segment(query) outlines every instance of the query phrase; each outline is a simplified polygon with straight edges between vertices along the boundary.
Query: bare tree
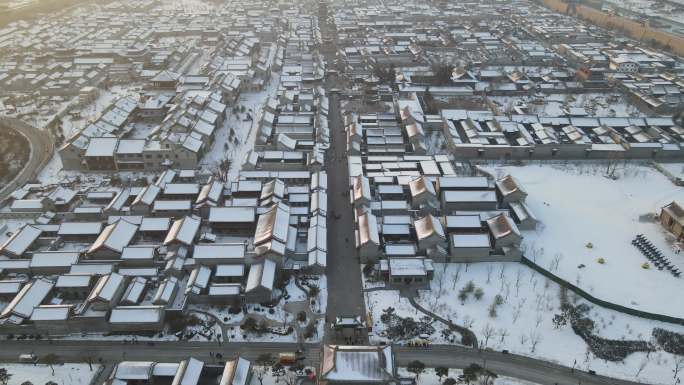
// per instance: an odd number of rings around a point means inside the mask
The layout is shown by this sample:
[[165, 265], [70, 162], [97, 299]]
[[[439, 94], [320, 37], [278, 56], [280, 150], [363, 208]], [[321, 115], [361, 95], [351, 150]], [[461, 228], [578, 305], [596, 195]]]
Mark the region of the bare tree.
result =
[[507, 302], [510, 294], [510, 283], [506, 283], [505, 286], [505, 293], [504, 297], [506, 302]]
[[263, 366], [253, 366], [252, 371], [252, 372], [255, 376], [259, 382], [260, 385], [263, 385], [263, 381], [266, 374], [268, 370], [268, 368]]
[[536, 322], [536, 326], [538, 329], [543, 320], [542, 314], [539, 312], [537, 313]]
[[538, 344], [542, 341], [543, 337], [538, 331], [534, 331], [530, 333], [531, 353], [534, 353]]
[[482, 332], [484, 339], [483, 343], [483, 347], [486, 348], [488, 344], [489, 339], [495, 335], [496, 331], [489, 323], [483, 327]]
[[43, 358], [44, 363], [48, 365], [52, 371], [52, 376], [54, 376], [54, 365], [58, 363], [59, 358], [56, 354], [52, 353], [46, 354]]
[[640, 363], [638, 367], [638, 369], [635, 375], [635, 378], [638, 378], [641, 372], [644, 370], [648, 363], [648, 357], [645, 357]]
[[486, 283], [489, 284], [491, 280], [491, 275], [493, 271], [493, 265], [489, 264], [488, 266], [487, 264], [487, 278]]
[[553, 271], [557, 271], [559, 267], [559, 265], [563, 258], [563, 254], [561, 253], [556, 253], [554, 256], [550, 265], [550, 270]]
[[263, 353], [258, 356], [256, 360], [257, 366], [254, 367], [253, 372], [261, 385], [263, 385], [263, 380], [265, 376], [268, 371], [270, 365], [273, 365], [274, 361], [273, 356], [269, 353]]
[[518, 269], [516, 273], [515, 285], [516, 291], [516, 298], [519, 294], [519, 291], [521, 283], [522, 274], [522, 270], [520, 269]]
[[283, 377], [284, 383], [287, 385], [296, 385], [297, 383], [298, 377], [296, 372], [289, 369]]
[[679, 383], [679, 374], [680, 370], [684, 369], [684, 357], [680, 356], [677, 356], [674, 361], [673, 377], [674, 381], [675, 384]]
[[510, 333], [506, 330], [508, 329], [501, 328], [503, 329], [499, 329], [500, 343], [504, 343], [505, 339], [509, 334]]
[[521, 308], [519, 307], [515, 309], [512, 315], [513, 317], [513, 323], [515, 324], [519, 318], [521, 314]]
[[460, 274], [462, 266], [461, 264], [458, 264], [457, 268], [453, 275], [452, 280], [452, 290], [455, 290], [456, 285], [459, 279]]
[[437, 299], [441, 298], [442, 292], [443, 283], [445, 274], [446, 274], [446, 268], [447, 264], [445, 262], [443, 272], [436, 274], [438, 275], [437, 279], [438, 287], [437, 295], [435, 297], [435, 301], [436, 303]]

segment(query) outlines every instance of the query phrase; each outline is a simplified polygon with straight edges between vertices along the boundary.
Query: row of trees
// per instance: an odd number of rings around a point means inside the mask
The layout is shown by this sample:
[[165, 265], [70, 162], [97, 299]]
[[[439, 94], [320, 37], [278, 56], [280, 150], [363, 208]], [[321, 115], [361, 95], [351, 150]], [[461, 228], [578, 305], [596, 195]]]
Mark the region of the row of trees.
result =
[[[52, 376], [56, 375], [55, 374], [54, 365], [58, 363], [59, 359], [57, 355], [51, 353], [44, 356], [41, 361], [50, 367], [52, 372]], [[0, 368], [0, 385], [8, 385], [9, 381], [13, 375], [5, 368]], [[20, 384], [23, 385], [35, 385], [30, 381], [25, 381]], [[44, 384], [47, 385], [58, 385], [55, 381], [49, 381]], [[92, 364], [90, 367], [92, 371]]]
[[[493, 384], [494, 380], [498, 377], [497, 374], [486, 368], [475, 363], [471, 363], [468, 367], [464, 368], [462, 372], [457, 378], [449, 377], [449, 369], [443, 366], [435, 367], [435, 373], [439, 378], [442, 385], [470, 384], [479, 382], [480, 384], [487, 385]], [[415, 375], [417, 379], [421, 374], [425, 372], [426, 366], [423, 362], [416, 360], [408, 363], [407, 370]]]

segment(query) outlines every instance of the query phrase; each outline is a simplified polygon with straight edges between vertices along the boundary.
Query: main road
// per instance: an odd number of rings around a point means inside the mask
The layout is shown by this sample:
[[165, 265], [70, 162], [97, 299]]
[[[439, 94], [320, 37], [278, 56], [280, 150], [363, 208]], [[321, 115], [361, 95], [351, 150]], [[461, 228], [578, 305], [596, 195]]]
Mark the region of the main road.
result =
[[[336, 87], [337, 79], [336, 75], [327, 75], [325, 87], [328, 91], [329, 106], [328, 111], [328, 122], [331, 143], [326, 158], [326, 169], [328, 177], [327, 244], [327, 266], [326, 270], [328, 295], [326, 315], [329, 323], [339, 316], [347, 317], [358, 316], [365, 320], [365, 307], [363, 295], [360, 263], [355, 245], [355, 223], [353, 210], [349, 198], [350, 181], [347, 159], [346, 136], [338, 93], [330, 91]], [[325, 55], [328, 67], [332, 65], [337, 44], [332, 39], [332, 47], [327, 47]], [[330, 343], [335, 342], [328, 323], [324, 341]], [[326, 20], [322, 20], [322, 29], [325, 35], [329, 35], [330, 27]], [[367, 343], [367, 335], [363, 334], [359, 343]]]
[[326, 271], [328, 286], [327, 315], [329, 321], [333, 321], [336, 316], [359, 316], [365, 319], [365, 310], [362, 287], [360, 264], [355, 246], [355, 223], [348, 193], [349, 189], [349, 175], [346, 154], [346, 141], [339, 102], [337, 94], [333, 93], [329, 95], [329, 125], [331, 140], [331, 146], [326, 159], [326, 167], [328, 178], [328, 212], [327, 234], [328, 244], [327, 267]]
[[12, 192], [23, 185], [36, 177], [40, 171], [51, 158], [54, 150], [54, 140], [48, 132], [34, 127], [18, 119], [2, 117], [0, 120], [0, 130], [5, 130], [14, 129], [27, 139], [30, 145], [30, 153], [27, 162], [19, 173], [15, 176], [13, 180], [3, 187], [0, 191], [0, 202], [4, 201]]
[[[167, 341], [150, 344], [142, 342], [133, 345], [119, 341], [83, 340], [1, 341], [0, 361], [7, 362], [16, 361], [20, 353], [34, 353], [39, 358], [50, 353], [56, 354], [61, 362], [101, 362], [111, 368], [115, 363], [124, 360], [135, 360], [163, 362], [177, 362], [192, 356], [208, 363], [217, 363], [216, 353], [221, 353], [224, 360], [239, 355], [254, 361], [260, 354], [269, 353], [276, 357], [278, 353], [295, 351], [303, 345], [295, 343], [278, 343], [248, 342], [236, 343], [194, 342]], [[637, 385], [637, 382], [624, 381], [588, 373], [544, 361], [521, 356], [490, 351], [483, 351], [459, 346], [436, 345], [425, 348], [394, 346], [396, 365], [403, 366], [414, 360], [418, 360], [430, 367], [442, 366], [452, 368], [465, 368], [473, 362], [483, 366], [500, 376], [506, 376], [545, 385], [555, 384], [570, 385], [578, 384], [591, 385]], [[320, 349], [318, 344], [304, 344], [304, 364], [318, 368]]]

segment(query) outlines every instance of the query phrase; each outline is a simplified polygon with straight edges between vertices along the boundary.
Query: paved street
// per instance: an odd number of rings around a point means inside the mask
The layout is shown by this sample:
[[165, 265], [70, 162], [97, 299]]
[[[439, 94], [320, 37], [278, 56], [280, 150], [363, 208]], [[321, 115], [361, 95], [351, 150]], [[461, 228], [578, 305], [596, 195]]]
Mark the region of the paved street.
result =
[[[213, 354], [220, 352], [225, 359], [239, 354], [248, 359], [256, 359], [260, 353], [270, 353], [276, 355], [281, 352], [294, 352], [301, 345], [293, 343], [230, 343], [221, 345], [204, 342], [155, 342], [153, 347], [143, 342], [133, 345], [115, 341], [50, 341], [41, 341], [3, 341], [0, 353], [0, 361], [16, 361], [20, 353], [33, 353], [40, 357], [50, 353], [56, 353], [62, 361], [86, 361], [90, 358], [96, 363], [100, 357], [108, 367], [121, 360], [154, 360], [158, 362], [175, 362], [190, 356], [203, 360], [208, 363], [214, 363]], [[430, 367], [441, 366], [456, 368], [463, 368], [472, 363], [478, 363], [500, 375], [512, 377], [545, 385], [558, 383], [564, 385], [582, 384], [587, 385], [637, 385], [635, 382], [617, 380], [601, 376], [597, 376], [551, 363], [521, 356], [488, 351], [482, 351], [456, 346], [437, 345], [427, 348], [394, 347], [398, 366], [406, 366], [410, 361], [420, 360]], [[319, 344], [305, 344], [305, 365], [318, 366], [319, 360]]]
[[[50, 341], [43, 340], [39, 341], [2, 341], [3, 349], [0, 350], [0, 360], [9, 362], [18, 360], [19, 353], [35, 353], [39, 358], [53, 352], [59, 356], [61, 361], [82, 362], [91, 359], [96, 363], [101, 358], [104, 363], [114, 363], [124, 360], [135, 360], [165, 362], [172, 362], [181, 360], [191, 356], [210, 363], [214, 362], [211, 354], [219, 352], [226, 358], [232, 357], [239, 354], [248, 359], [255, 360], [260, 354], [269, 353], [276, 355], [281, 352], [294, 352], [301, 346], [296, 343], [262, 343], [256, 342], [242, 343], [225, 343], [220, 345], [213, 342], [156, 341], [152, 346], [142, 341], [135, 344], [125, 343], [121, 341], [69, 340], [56, 340]], [[318, 365], [318, 344], [306, 344], [307, 356], [306, 363], [310, 365]]]
[[[352, 207], [349, 201], [349, 179], [346, 150], [346, 139], [340, 105], [339, 94], [330, 90], [337, 87], [337, 75], [327, 75], [325, 80], [329, 99], [329, 110], [328, 115], [331, 145], [326, 158], [326, 167], [328, 178], [328, 219], [327, 228], [328, 252], [326, 273], [328, 281], [327, 320], [332, 321], [338, 316], [360, 316], [365, 320], [365, 307], [362, 290], [361, 271], [360, 265], [355, 247], [354, 222]], [[326, 50], [325, 58], [329, 66], [333, 65], [335, 59], [336, 45], [332, 39], [333, 43], [332, 49]], [[326, 19], [320, 19], [323, 35], [331, 36], [331, 28]], [[326, 328], [325, 342], [334, 342], [329, 328]], [[363, 343], [367, 342], [367, 335], [363, 335]]]
[[[362, 292], [361, 271], [354, 243], [354, 223], [353, 212], [348, 198], [349, 180], [345, 151], [345, 135], [340, 110], [338, 94], [331, 94], [329, 98], [330, 103], [329, 114], [329, 124], [331, 135], [331, 146], [327, 159], [328, 189], [329, 194], [328, 205], [328, 256], [327, 261], [328, 295], [327, 311], [328, 319], [332, 321], [337, 316], [360, 316], [365, 317], [365, 309]], [[330, 337], [328, 332], [326, 337]]]

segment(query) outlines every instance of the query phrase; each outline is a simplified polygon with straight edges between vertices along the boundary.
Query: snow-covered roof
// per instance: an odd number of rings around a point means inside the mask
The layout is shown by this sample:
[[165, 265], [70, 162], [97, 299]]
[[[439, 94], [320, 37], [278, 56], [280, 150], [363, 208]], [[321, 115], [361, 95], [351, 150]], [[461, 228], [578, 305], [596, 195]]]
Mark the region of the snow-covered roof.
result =
[[211, 296], [239, 296], [241, 292], [241, 284], [237, 283], [213, 283], [209, 286], [208, 295]]
[[508, 175], [503, 178], [496, 181], [496, 185], [502, 195], [507, 196], [517, 192], [519, 192], [526, 196], [527, 194], [520, 184], [515, 178], [510, 175]]
[[375, 216], [369, 212], [363, 214], [358, 217], [359, 235], [359, 246], [364, 245], [370, 242], [377, 245], [380, 243], [378, 229], [378, 225], [377, 220]]
[[242, 243], [227, 243], [223, 244], [199, 244], [194, 246], [193, 257], [198, 263], [206, 263], [219, 260], [231, 259], [232, 260], [243, 260], [245, 257], [245, 245]]
[[423, 176], [414, 179], [409, 182], [409, 186], [412, 196], [415, 197], [426, 193], [436, 197], [436, 193], [433, 184]]
[[63, 321], [67, 320], [71, 313], [73, 309], [73, 305], [69, 304], [67, 305], [43, 305], [35, 307], [32, 314], [30, 318], [31, 321]]
[[87, 157], [113, 157], [116, 150], [119, 139], [115, 137], [98, 137], [96, 138], [91, 138], [88, 145], [85, 155]]
[[393, 276], [427, 276], [428, 272], [428, 268], [431, 264], [426, 264], [426, 258], [409, 258], [403, 257], [401, 258], [389, 258], [389, 264], [390, 274]]
[[158, 323], [163, 320], [164, 310], [163, 306], [117, 306], [112, 309], [110, 315], [109, 322], [113, 324], [135, 324]]
[[249, 272], [245, 288], [245, 292], [250, 292], [260, 287], [270, 290], [273, 290], [275, 282], [276, 270], [277, 270], [276, 263], [268, 259], [266, 259], [260, 263], [252, 265]]
[[353, 178], [352, 185], [353, 197], [354, 201], [358, 201], [362, 199], [369, 200], [371, 199], [370, 185], [369, 184], [368, 178], [362, 175]]
[[62, 267], [69, 267], [73, 264], [77, 263], [79, 258], [79, 252], [48, 251], [43, 252], [37, 252], [32, 255], [30, 267], [34, 269], [39, 268]]
[[462, 191], [443, 191], [443, 198], [445, 202], [482, 202], [497, 203], [496, 193], [492, 190], [472, 190]]
[[490, 248], [491, 246], [490, 239], [488, 234], [480, 233], [482, 234], [451, 234], [451, 243], [452, 247], [459, 248]]
[[102, 229], [103, 224], [99, 222], [61, 222], [58, 232], [58, 235], [62, 236], [67, 235], [99, 235]]
[[175, 220], [164, 241], [164, 245], [167, 245], [177, 241], [186, 245], [192, 245], [201, 223], [200, 219], [192, 216], [187, 216], [177, 220]]
[[107, 226], [98, 237], [88, 251], [88, 253], [92, 253], [104, 248], [108, 249], [115, 252], [121, 253], [125, 247], [129, 244], [137, 232], [139, 227], [124, 220], [119, 220], [117, 222]]
[[141, 139], [124, 139], [120, 140], [116, 150], [116, 155], [129, 154], [142, 154], [145, 146], [145, 140]]
[[121, 260], [147, 260], [151, 261], [154, 257], [155, 253], [155, 246], [132, 246], [130, 247], [125, 247], [122, 249]]
[[197, 385], [199, 382], [204, 363], [194, 358], [190, 358], [189, 360], [185, 360], [181, 362], [179, 370], [174, 379], [173, 384], [182, 385]]
[[60, 275], [57, 280], [55, 287], [58, 288], [68, 288], [81, 287], [85, 288], [89, 287], [92, 280], [93, 276], [89, 274], [76, 274], [70, 273], [68, 274]]
[[125, 279], [124, 276], [117, 273], [110, 273], [99, 278], [94, 289], [91, 292], [88, 298], [88, 301], [101, 300], [99, 301], [109, 302], [113, 300], [117, 292], [123, 284]]
[[475, 188], [482, 189], [486, 189], [489, 187], [489, 183], [486, 177], [461, 177], [443, 176], [438, 179], [438, 184], [441, 189], [450, 189], [467, 188], [471, 189]]
[[33, 311], [36, 306], [40, 305], [50, 292], [54, 286], [54, 282], [44, 278], [39, 278], [23, 286], [21, 290], [3, 310], [0, 314], [0, 318], [4, 318], [10, 315], [15, 315], [20, 317], [27, 318], [31, 316]]
[[4, 280], [0, 281], [0, 294], [4, 295], [13, 294], [17, 294], [20, 290], [25, 281], [24, 279], [13, 279], [9, 280]]
[[369, 384], [377, 383], [383, 384], [394, 379], [395, 375], [394, 357], [390, 346], [354, 346], [324, 345], [323, 350], [323, 361], [321, 364], [321, 378], [327, 381], [360, 383]]
[[155, 201], [162, 189], [158, 186], [153, 184], [154, 185], [149, 185], [144, 188], [142, 192], [138, 194], [132, 203], [132, 205], [145, 204], [143, 205], [151, 206]]
[[445, 217], [446, 227], [450, 229], [453, 228], [478, 228], [482, 227], [481, 220], [479, 215], [451, 215]]
[[286, 242], [289, 228], [289, 221], [290, 215], [288, 206], [283, 204], [278, 204], [272, 206], [268, 211], [260, 215], [258, 220], [254, 238], [254, 244], [256, 245], [268, 242], [273, 238], [281, 242]]
[[199, 185], [195, 183], [167, 183], [163, 189], [165, 195], [195, 195], [199, 193]]
[[241, 357], [237, 358], [226, 362], [219, 384], [220, 385], [247, 385], [251, 375], [251, 362]]
[[191, 200], [155, 200], [153, 206], [153, 210], [157, 212], [164, 211], [189, 211], [191, 208]]
[[244, 276], [245, 268], [244, 264], [222, 264], [216, 266], [215, 277], [240, 277]]
[[211, 182], [206, 184], [202, 187], [198, 196], [195, 203], [201, 203], [207, 201], [215, 203], [219, 203], [223, 190], [224, 186], [222, 182], [216, 181]]
[[211, 223], [234, 223], [238, 222], [247, 223], [253, 223], [255, 220], [255, 209], [252, 207], [212, 207], [209, 211], [208, 221]]
[[393, 256], [408, 257], [415, 256], [417, 250], [416, 245], [412, 243], [408, 244], [400, 243], [402, 244], [385, 244], [385, 254], [388, 256]]
[[152, 375], [152, 370], [155, 363], [151, 361], [123, 361], [117, 364], [114, 374], [114, 379], [127, 380], [149, 380]]
[[131, 304], [138, 304], [140, 301], [145, 288], [147, 283], [147, 279], [139, 276], [133, 278], [124, 292], [122, 296], [121, 301]]
[[171, 219], [166, 217], [144, 217], [140, 225], [139, 230], [143, 232], [148, 231], [168, 231], [171, 223]]
[[517, 226], [509, 216], [503, 213], [487, 220], [486, 222], [492, 234], [495, 239], [499, 239], [513, 234], [520, 236], [520, 233]]
[[170, 276], [163, 281], [160, 285], [154, 296], [153, 301], [154, 304], [167, 304], [171, 302], [178, 286], [178, 280], [176, 277]]
[[0, 253], [9, 253], [17, 256], [21, 256], [33, 243], [41, 235], [42, 231], [34, 226], [26, 225], [14, 233], [0, 248]]
[[414, 225], [418, 239], [421, 240], [428, 238], [434, 235], [444, 238], [444, 231], [441, 222], [435, 217], [429, 214], [428, 215], [415, 221]]

